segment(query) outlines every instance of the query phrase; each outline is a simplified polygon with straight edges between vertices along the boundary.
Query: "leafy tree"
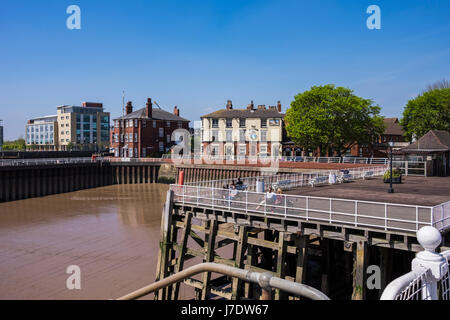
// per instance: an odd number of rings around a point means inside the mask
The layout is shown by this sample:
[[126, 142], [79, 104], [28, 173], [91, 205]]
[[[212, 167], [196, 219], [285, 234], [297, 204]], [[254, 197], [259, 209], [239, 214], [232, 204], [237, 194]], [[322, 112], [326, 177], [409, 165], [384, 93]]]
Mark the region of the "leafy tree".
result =
[[442, 79], [442, 80], [437, 81], [427, 86], [426, 91], [431, 91], [437, 89], [441, 89], [450, 88], [450, 83], [446, 79]]
[[406, 137], [411, 140], [414, 134], [418, 138], [422, 136], [430, 130], [445, 130], [450, 132], [450, 88], [442, 88], [425, 92], [415, 98], [408, 101], [403, 113], [403, 117], [400, 122], [404, 129]]
[[25, 150], [26, 148], [26, 144], [24, 139], [23, 138], [19, 138], [19, 139], [12, 141], [5, 141], [3, 145], [3, 150], [7, 151], [8, 150]]
[[328, 84], [324, 86], [314, 86], [308, 91], [298, 94], [287, 111], [285, 120], [287, 133], [294, 142], [307, 149], [313, 150], [320, 148], [321, 152], [327, 151], [330, 153], [334, 150], [340, 155], [357, 143], [364, 144], [372, 143], [384, 130], [383, 118], [379, 115], [380, 107], [372, 105], [372, 101], [354, 95], [352, 90]]

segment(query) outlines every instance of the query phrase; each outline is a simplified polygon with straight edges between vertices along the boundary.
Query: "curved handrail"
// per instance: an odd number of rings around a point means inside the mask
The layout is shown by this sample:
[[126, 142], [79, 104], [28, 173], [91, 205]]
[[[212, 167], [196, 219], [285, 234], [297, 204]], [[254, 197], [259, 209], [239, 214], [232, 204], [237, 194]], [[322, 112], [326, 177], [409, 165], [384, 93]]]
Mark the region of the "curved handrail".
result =
[[382, 294], [379, 300], [396, 300], [399, 295], [406, 289], [411, 286], [414, 282], [427, 277], [430, 269], [423, 267], [418, 268], [418, 269], [411, 271], [396, 279], [387, 285]]
[[175, 274], [148, 285], [128, 294], [118, 298], [117, 300], [129, 300], [136, 299], [181, 281], [187, 278], [203, 272], [214, 272], [240, 279], [244, 281], [251, 282], [258, 284], [263, 288], [273, 288], [282, 290], [297, 296], [302, 296], [314, 300], [330, 300], [329, 297], [318, 290], [309, 286], [302, 284], [275, 277], [269, 272], [264, 273], [254, 272], [220, 264], [214, 263], [203, 263], [190, 267]]

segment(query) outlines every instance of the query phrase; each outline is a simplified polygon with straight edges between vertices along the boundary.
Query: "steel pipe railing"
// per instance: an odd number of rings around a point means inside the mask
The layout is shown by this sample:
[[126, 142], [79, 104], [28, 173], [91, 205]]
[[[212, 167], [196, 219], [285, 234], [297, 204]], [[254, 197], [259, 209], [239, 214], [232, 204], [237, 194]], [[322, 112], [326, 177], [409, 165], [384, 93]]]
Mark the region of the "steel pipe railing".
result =
[[304, 297], [314, 300], [330, 300], [329, 297], [318, 290], [307, 285], [302, 284], [275, 277], [269, 272], [264, 273], [254, 272], [216, 263], [202, 263], [197, 265], [190, 267], [175, 274], [148, 285], [128, 294], [118, 298], [117, 300], [134, 300], [159, 290], [188, 278], [197, 274], [205, 272], [212, 272], [217, 273], [260, 285], [262, 289], [267, 291], [271, 288], [278, 289], [289, 293], [293, 295]]

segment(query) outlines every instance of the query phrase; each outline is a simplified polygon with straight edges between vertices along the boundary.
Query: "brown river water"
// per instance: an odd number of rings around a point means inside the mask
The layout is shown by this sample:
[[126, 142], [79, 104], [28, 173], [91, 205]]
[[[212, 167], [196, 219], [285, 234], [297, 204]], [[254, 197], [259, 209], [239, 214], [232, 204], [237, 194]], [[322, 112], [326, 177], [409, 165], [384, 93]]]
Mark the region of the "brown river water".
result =
[[[160, 219], [168, 185], [150, 184], [148, 185], [116, 185], [12, 202], [0, 203], [0, 299], [113, 299], [153, 282], [155, 277], [160, 236]], [[68, 290], [65, 282], [70, 275], [65, 272], [69, 265], [78, 265], [81, 271], [81, 289]]]

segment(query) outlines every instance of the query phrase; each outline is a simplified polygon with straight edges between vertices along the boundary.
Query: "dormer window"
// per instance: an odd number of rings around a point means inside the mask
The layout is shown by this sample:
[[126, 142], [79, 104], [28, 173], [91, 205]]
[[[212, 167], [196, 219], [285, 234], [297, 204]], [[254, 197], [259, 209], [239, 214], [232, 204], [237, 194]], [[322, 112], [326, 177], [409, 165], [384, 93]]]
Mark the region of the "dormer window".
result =
[[226, 119], [226, 127], [228, 128], [232, 128], [232, 119]]
[[214, 128], [218, 128], [218, 119], [212, 119], [212, 127]]

